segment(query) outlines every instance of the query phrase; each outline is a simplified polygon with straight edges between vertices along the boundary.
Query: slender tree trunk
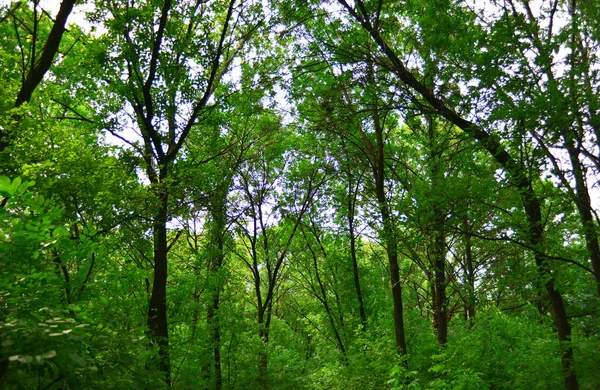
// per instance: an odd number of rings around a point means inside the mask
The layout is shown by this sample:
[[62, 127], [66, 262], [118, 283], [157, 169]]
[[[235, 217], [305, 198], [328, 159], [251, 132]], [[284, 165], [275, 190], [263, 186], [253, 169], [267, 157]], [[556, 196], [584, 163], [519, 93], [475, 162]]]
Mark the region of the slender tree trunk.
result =
[[464, 223], [465, 255], [465, 261], [467, 285], [468, 290], [467, 297], [467, 303], [466, 308], [468, 318], [472, 327], [475, 316], [475, 276], [473, 260], [471, 239], [469, 223], [467, 216], [464, 219]]
[[319, 289], [321, 296], [320, 300], [323, 305], [327, 315], [328, 319], [336, 340], [341, 353], [345, 364], [348, 364], [347, 358], [346, 351], [345, 347], [335, 323], [334, 317], [329, 304], [327, 297], [327, 293], [324, 285], [321, 279], [318, 265], [317, 256], [309, 243], [308, 248], [312, 255], [313, 261], [313, 265], [315, 272], [315, 277], [319, 286]]
[[437, 194], [441, 193], [440, 184], [440, 178], [442, 175], [442, 169], [445, 164], [438, 146], [439, 138], [435, 121], [432, 115], [426, 115], [427, 132], [429, 156], [428, 162], [426, 166], [431, 184], [430, 190], [431, 192], [431, 239], [429, 251], [430, 255], [430, 262], [433, 266], [434, 300], [434, 316], [436, 325], [435, 327], [439, 344], [444, 345], [447, 341], [448, 326], [447, 309], [447, 300], [446, 291], [447, 287], [446, 272], [446, 239], [444, 227], [446, 216], [437, 198]]
[[[267, 373], [268, 365], [267, 348], [269, 336], [268, 329], [269, 324], [265, 322], [266, 306], [268, 303], [263, 301], [261, 286], [261, 278], [259, 269], [257, 245], [257, 223], [256, 216], [254, 216], [254, 234], [251, 238], [251, 254], [253, 263], [251, 267], [250, 266], [252, 272], [257, 303], [257, 313], [258, 335], [262, 344], [258, 352], [258, 374], [259, 388], [264, 389], [268, 389], [268, 382]], [[266, 244], [263, 247], [268, 248]]]
[[407, 354], [403, 316], [403, 311], [402, 290], [400, 282], [397, 249], [397, 242], [393, 239], [387, 239], [387, 250], [390, 269], [392, 289], [392, 294], [394, 311], [393, 313], [394, 319], [395, 335], [397, 350], [399, 354], [403, 355]]
[[[435, 298], [435, 314], [437, 327], [437, 332], [438, 342], [441, 344], [446, 344], [447, 340], [448, 327], [447, 308], [446, 285], [446, 279], [445, 238], [443, 232], [440, 230], [436, 230], [433, 250], [434, 254], [434, 266]], [[437, 229], [441, 229], [439, 225]]]
[[376, 196], [382, 220], [384, 240], [386, 244], [386, 249], [390, 271], [393, 305], [393, 312], [396, 346], [398, 354], [406, 356], [407, 352], [403, 315], [403, 310], [402, 289], [400, 281], [400, 275], [398, 259], [398, 253], [394, 222], [391, 217], [385, 191], [385, 166], [384, 151], [383, 130], [377, 110], [374, 110], [374, 122], [376, 131], [377, 143], [377, 148], [376, 163], [374, 167], [375, 185]]
[[[167, 256], [168, 249], [167, 238], [168, 202], [168, 193], [165, 189], [158, 191], [159, 208], [153, 222], [154, 250], [154, 277], [148, 311], [148, 323], [150, 339], [159, 347], [159, 358], [158, 367], [164, 374], [167, 385], [170, 385], [170, 364], [168, 344], [168, 333], [166, 296], [167, 274], [167, 269], [168, 265]], [[167, 167], [162, 167], [160, 171], [161, 184], [167, 176]]]
[[15, 107], [19, 107], [24, 103], [29, 101], [35, 89], [41, 81], [49, 69], [53, 62], [66, 28], [67, 20], [77, 0], [63, 0], [47, 40], [44, 46], [44, 50], [38, 60], [31, 59], [32, 63], [35, 61], [35, 65], [29, 71], [17, 96], [15, 103]]
[[[215, 382], [215, 389], [219, 390], [222, 389], [222, 378], [221, 355], [220, 347], [221, 343], [221, 337], [220, 326], [218, 318], [214, 328], [213, 345], [214, 364]], [[219, 304], [220, 294], [216, 294], [214, 299], [213, 306], [215, 308], [215, 312], [218, 312]]]
[[337, 283], [335, 282], [334, 281], [335, 285], [333, 287], [333, 291], [335, 298], [336, 302], [336, 306], [339, 314], [339, 321], [340, 327], [342, 330], [345, 326], [344, 311], [342, 307], [341, 300], [336, 288]]
[[[351, 182], [352, 181], [348, 180], [348, 200], [347, 205], [348, 211], [347, 216], [350, 244], [350, 250], [353, 273], [353, 279], [358, 301], [360, 320], [361, 318], [362, 331], [366, 331], [367, 327], [367, 320], [364, 305], [360, 281], [359, 271], [357, 259], [356, 246], [356, 238], [354, 222], [355, 210], [356, 192], [352, 191]], [[349, 178], [350, 174], [348, 174]]]

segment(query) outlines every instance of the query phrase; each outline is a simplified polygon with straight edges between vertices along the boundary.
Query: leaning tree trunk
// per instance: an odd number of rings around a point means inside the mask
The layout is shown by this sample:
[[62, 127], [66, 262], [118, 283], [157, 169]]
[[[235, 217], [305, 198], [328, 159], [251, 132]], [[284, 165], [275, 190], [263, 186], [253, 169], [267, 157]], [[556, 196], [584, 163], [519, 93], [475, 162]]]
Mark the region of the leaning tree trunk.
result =
[[[335, 322], [333, 313], [327, 297], [327, 290], [321, 278], [319, 269], [317, 253], [313, 249], [309, 242], [307, 246], [311, 254], [313, 261], [313, 266], [315, 274], [315, 278], [319, 287], [320, 297], [315, 290], [315, 295], [322, 304], [324, 308], [339, 349], [341, 353], [344, 364], [348, 366], [348, 361], [346, 349], [337, 326]], [[327, 256], [326, 252], [318, 236], [318, 232], [314, 229], [313, 233], [316, 240], [319, 245], [325, 259]], [[340, 326], [343, 326], [343, 316], [340, 319]]]

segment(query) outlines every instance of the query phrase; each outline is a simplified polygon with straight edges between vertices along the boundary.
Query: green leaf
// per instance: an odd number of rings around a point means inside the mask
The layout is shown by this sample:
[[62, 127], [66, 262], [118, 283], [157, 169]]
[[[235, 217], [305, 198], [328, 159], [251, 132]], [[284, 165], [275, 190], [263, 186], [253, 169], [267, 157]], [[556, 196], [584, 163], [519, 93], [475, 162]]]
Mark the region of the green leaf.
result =
[[87, 365], [87, 361], [75, 353], [69, 353], [69, 357], [76, 363], [80, 366], [82, 367], [86, 367]]
[[19, 188], [15, 191], [20, 194], [24, 194], [27, 190], [30, 187], [35, 183], [33, 182], [24, 182], [18, 187]]
[[9, 188], [10, 188], [11, 183], [10, 178], [9, 178], [6, 176], [0, 176], [0, 189]]
[[19, 177], [18, 177], [14, 179], [11, 187], [14, 194], [17, 190], [18, 190], [22, 183], [22, 179]]
[[0, 195], [4, 197], [9, 197], [13, 196], [14, 192], [13, 193], [9, 177], [4, 176], [0, 176]]
[[6, 347], [14, 344], [14, 341], [13, 341], [9, 339], [5, 340], [1, 343], [2, 348], [3, 347]]

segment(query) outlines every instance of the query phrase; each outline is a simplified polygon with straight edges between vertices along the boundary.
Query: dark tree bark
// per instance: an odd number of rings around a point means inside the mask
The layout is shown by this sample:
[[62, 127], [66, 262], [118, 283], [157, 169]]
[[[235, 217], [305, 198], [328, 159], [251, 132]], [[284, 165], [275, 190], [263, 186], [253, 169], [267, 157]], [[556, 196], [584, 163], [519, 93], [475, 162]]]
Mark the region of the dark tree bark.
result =
[[378, 199], [381, 217], [384, 228], [384, 240], [386, 244], [386, 248], [390, 272], [392, 293], [394, 326], [397, 352], [401, 355], [406, 355], [407, 351], [403, 315], [402, 287], [400, 283], [397, 243], [393, 234], [393, 228], [391, 219], [385, 199], [381, 201], [383, 194], [378, 190]]
[[403, 355], [407, 355], [407, 348], [405, 334], [403, 315], [403, 308], [402, 287], [400, 281], [400, 275], [398, 259], [398, 250], [394, 222], [390, 214], [388, 201], [386, 196], [385, 183], [385, 164], [383, 132], [383, 128], [377, 107], [373, 113], [373, 119], [376, 135], [376, 147], [375, 164], [373, 164], [373, 173], [375, 181], [375, 191], [383, 226], [383, 237], [385, 242], [390, 272], [393, 304], [393, 312], [396, 346], [398, 354]]
[[447, 297], [446, 291], [447, 287], [446, 268], [446, 252], [447, 254], [445, 228], [446, 215], [438, 199], [438, 195], [441, 191], [440, 186], [440, 178], [443, 174], [441, 169], [446, 165], [442, 158], [442, 153], [437, 145], [439, 136], [437, 130], [437, 126], [434, 119], [431, 115], [427, 115], [426, 119], [429, 156], [426, 170], [428, 171], [431, 184], [430, 191], [431, 212], [430, 230], [431, 242], [429, 246], [429, 251], [430, 263], [433, 267], [433, 283], [434, 287], [433, 306], [436, 332], [439, 344], [446, 344], [447, 340], [448, 328]]
[[265, 308], [258, 313], [259, 336], [263, 343], [263, 349], [259, 351], [258, 356], [259, 381], [259, 385], [261, 389], [268, 389], [268, 358], [266, 350], [269, 342], [270, 320], [270, 310], [264, 310]]
[[469, 222], [466, 216], [463, 221], [465, 246], [465, 272], [467, 283], [467, 290], [468, 288], [466, 307], [467, 316], [471, 325], [473, 325], [475, 316], [475, 275], [472, 250], [472, 238], [471, 238]]
[[[447, 285], [446, 274], [446, 261], [445, 257], [446, 251], [446, 247], [445, 236], [443, 231], [443, 227], [436, 223], [436, 229], [434, 232], [434, 240], [432, 250], [433, 254], [435, 294], [435, 305], [434, 309], [435, 315], [438, 342], [445, 345], [447, 341], [448, 327], [447, 301], [446, 290]], [[439, 211], [435, 211], [436, 217], [439, 217]]]
[[[189, 103], [192, 108], [184, 124], [178, 124], [176, 118], [178, 111], [176, 101], [169, 101], [170, 109], [162, 114], [167, 123], [167, 131], [161, 131], [161, 124], [154, 121], [159, 114], [154, 85], [161, 77], [159, 59], [163, 46], [163, 39], [172, 6], [171, 0], [164, 0], [157, 23], [156, 31], [150, 52], [149, 62], [144, 83], [140, 83], [144, 70], [140, 69], [138, 58], [126, 57], [130, 80], [130, 84], [137, 87], [128, 97], [134, 110], [143, 140], [143, 150], [138, 150], [145, 164], [146, 173], [155, 190], [157, 209], [153, 222], [154, 256], [154, 275], [148, 310], [149, 337], [159, 348], [158, 368], [165, 376], [167, 386], [170, 385], [171, 368], [169, 354], [169, 350], [166, 295], [169, 246], [167, 240], [167, 223], [170, 217], [169, 208], [169, 191], [173, 185], [172, 177], [170, 171], [191, 131], [203, 111], [230, 63], [233, 58], [228, 58], [221, 64], [230, 23], [236, 0], [230, 0], [227, 9], [216, 50], [211, 59], [206, 85], [197, 101]], [[133, 44], [130, 28], [126, 25], [123, 34], [126, 41]], [[218, 333], [212, 337], [221, 338]], [[217, 350], [217, 356], [220, 361], [220, 355]]]
[[[158, 209], [153, 221], [154, 257], [154, 276], [148, 310], [148, 325], [150, 333], [150, 339], [159, 347], [159, 358], [158, 367], [165, 375], [165, 379], [168, 386], [170, 383], [170, 367], [167, 314], [167, 303], [166, 292], [168, 269], [168, 255], [167, 229], [168, 215], [168, 192], [164, 189], [160, 189], [157, 194], [159, 202]], [[165, 165], [160, 171], [160, 183], [164, 183], [164, 179], [168, 177], [167, 169]]]
[[[61, 40], [66, 28], [67, 20], [77, 0], [63, 0], [49, 35], [44, 46], [41, 56], [35, 63], [35, 65], [29, 70], [15, 101], [15, 107], [19, 107], [26, 102], [29, 102], [34, 91], [50, 68], [58, 51]], [[35, 62], [35, 57], [30, 60]]]
[[[213, 299], [207, 310], [207, 325], [210, 334], [208, 341], [208, 345], [212, 347], [214, 384], [214, 388], [220, 390], [222, 386], [221, 351], [220, 348], [221, 340], [220, 325], [218, 315], [220, 300], [220, 292], [213, 292]], [[207, 375], [207, 379], [210, 380], [209, 368], [205, 372]]]
[[221, 347], [221, 333], [219, 311], [220, 299], [222, 288], [221, 271], [224, 259], [224, 243], [227, 226], [225, 206], [227, 192], [216, 194], [219, 198], [212, 202], [210, 212], [212, 220], [209, 229], [209, 236], [210, 242], [207, 244], [211, 246], [210, 255], [211, 259], [209, 268], [211, 293], [212, 293], [212, 301], [207, 310], [207, 327], [209, 330], [209, 341], [208, 345], [212, 346], [213, 362], [214, 388], [218, 390], [222, 389]]

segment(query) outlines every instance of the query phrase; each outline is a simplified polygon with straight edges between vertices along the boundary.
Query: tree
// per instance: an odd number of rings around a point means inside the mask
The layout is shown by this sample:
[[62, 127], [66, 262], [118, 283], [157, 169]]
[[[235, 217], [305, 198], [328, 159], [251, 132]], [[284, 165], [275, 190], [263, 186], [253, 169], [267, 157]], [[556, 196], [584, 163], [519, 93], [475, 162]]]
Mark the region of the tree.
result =
[[[289, 159], [292, 155], [282, 147], [291, 140], [282, 141], [283, 134], [274, 134], [276, 142], [273, 146], [268, 145], [256, 159], [248, 161], [240, 170], [240, 191], [246, 205], [246, 219], [238, 221], [241, 243], [246, 250], [238, 255], [244, 262], [250, 272], [255, 294], [259, 337], [265, 346], [259, 353], [258, 369], [260, 386], [267, 388], [267, 371], [268, 361], [266, 349], [268, 342], [274, 303], [279, 289], [285, 262], [288, 257], [291, 245], [303, 218], [320, 186], [324, 180], [324, 176], [318, 167], [306, 166], [301, 162], [299, 168], [307, 168], [306, 174], [297, 176], [298, 182], [294, 183], [293, 179], [287, 179], [284, 175], [292, 175]], [[276, 187], [281, 187], [287, 191], [280, 195]], [[284, 133], [281, 128], [278, 133]]]
[[517, 191], [519, 191], [528, 222], [527, 228], [529, 244], [534, 248], [541, 248], [534, 256], [542, 277], [546, 280], [544, 284], [553, 308], [553, 312], [560, 342], [564, 345], [563, 368], [566, 388], [578, 389], [577, 378], [572, 368], [573, 356], [573, 350], [569, 343], [571, 338], [571, 329], [566, 312], [563, 298], [555, 285], [555, 280], [543, 249], [543, 225], [541, 205], [540, 201], [534, 190], [531, 180], [527, 175], [527, 169], [512, 157], [499, 141], [483, 128], [464, 118], [445, 103], [444, 99], [439, 97], [422, 82], [417, 79], [400, 58], [392, 46], [387, 43], [379, 27], [379, 22], [381, 7], [377, 8], [374, 14], [370, 12], [362, 1], [357, 1], [354, 7], [345, 1], [340, 0], [339, 4], [345, 9], [348, 14], [372, 40], [378, 47], [382, 56], [389, 62], [383, 64], [401, 81], [409, 88], [423, 98], [426, 103], [438, 114], [476, 139], [495, 159], [500, 166], [512, 177]]
[[[214, 94], [233, 61], [256, 30], [256, 22], [252, 20], [258, 10], [254, 4], [238, 5], [233, 0], [224, 5], [220, 2], [194, 3], [165, 1], [157, 15], [152, 3], [139, 4], [135, 8], [129, 5], [103, 4], [103, 16], [113, 18], [107, 23], [108, 33], [103, 37], [105, 48], [103, 65], [114, 70], [107, 81], [120, 101], [127, 102], [134, 125], [141, 137], [141, 143], [127, 139], [117, 133], [122, 130], [116, 123], [107, 130], [130, 145], [143, 160], [145, 173], [152, 186], [152, 195], [155, 200], [152, 232], [154, 241], [153, 260], [154, 274], [148, 310], [148, 324], [151, 338], [159, 347], [160, 356], [158, 364], [168, 384], [170, 380], [170, 367], [168, 347], [167, 302], [166, 294], [169, 244], [168, 239], [168, 223], [173, 216], [170, 210], [170, 195], [173, 189], [172, 171], [189, 135], [210, 112]], [[222, 18], [201, 18], [206, 14], [222, 15]], [[217, 35], [211, 34], [214, 28], [221, 32]], [[109, 53], [119, 53], [115, 58]], [[156, 33], [151, 29], [157, 25]]]
[[598, 365], [598, 218], [594, 194], [598, 168], [598, 7], [594, 2], [505, 0], [486, 2], [436, 0], [278, 1], [131, 0], [124, 2], [103, 1], [71, 7], [77, 18], [54, 18], [40, 1], [4, 5], [0, 13], [1, 134], [0, 185], [0, 388], [296, 388], [300, 389], [459, 388], [596, 388]]

